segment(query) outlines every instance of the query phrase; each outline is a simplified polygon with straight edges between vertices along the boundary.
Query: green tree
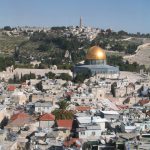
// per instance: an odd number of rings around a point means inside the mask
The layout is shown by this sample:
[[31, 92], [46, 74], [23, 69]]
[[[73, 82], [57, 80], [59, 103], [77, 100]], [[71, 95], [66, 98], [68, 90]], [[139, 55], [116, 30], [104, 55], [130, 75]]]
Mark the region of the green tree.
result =
[[118, 34], [122, 36], [127, 35], [128, 35], [128, 33], [122, 30], [118, 31]]
[[31, 41], [35, 42], [42, 41], [46, 40], [48, 36], [45, 32], [41, 31], [42, 32], [35, 31], [37, 32], [34, 32], [32, 36], [30, 38]]
[[4, 26], [4, 30], [9, 31], [11, 31], [12, 30], [10, 26]]
[[35, 79], [36, 77], [36, 75], [35, 74], [30, 72], [29, 77], [31, 79]]
[[67, 28], [64, 26], [60, 26], [62, 27], [51, 27], [51, 30], [65, 30]]
[[49, 72], [45, 74], [49, 79], [55, 79], [55, 76], [56, 74], [52, 72]]
[[77, 73], [77, 74], [74, 79], [74, 82], [79, 83], [83, 83], [85, 79], [86, 79], [90, 78], [91, 74], [91, 72], [86, 72], [88, 73]]
[[49, 47], [47, 44], [41, 44], [38, 49], [39, 51], [44, 52], [44, 51], [48, 51]]
[[13, 81], [13, 83], [20, 83], [19, 76], [18, 74], [14, 74]]
[[27, 81], [25, 80], [35, 79], [36, 77], [36, 75], [35, 74], [30, 72], [30, 74], [25, 74], [21, 77], [20, 81], [23, 82]]
[[41, 91], [43, 90], [42, 81], [40, 81], [40, 82], [36, 84], [36, 88]]
[[5, 118], [1, 121], [0, 126], [1, 129], [5, 129], [4, 128], [8, 123], [9, 119], [7, 117], [3, 117]]
[[6, 67], [14, 65], [14, 63], [15, 63], [13, 58], [12, 57], [8, 57], [7, 55], [7, 57], [3, 56], [0, 56], [0, 71], [4, 71], [6, 68]]
[[69, 105], [69, 103], [65, 100], [61, 101], [57, 103], [59, 105], [59, 109], [63, 110], [67, 110], [66, 109]]
[[111, 86], [111, 92], [114, 98], [115, 96], [116, 98], [116, 91], [117, 83], [115, 81]]
[[16, 47], [14, 53], [14, 59], [17, 61], [19, 61], [20, 52], [18, 47]]
[[62, 73], [56, 78], [68, 81], [71, 81], [72, 79], [72, 77], [67, 73]]
[[48, 65], [43, 63], [40, 63], [39, 65], [39, 69], [47, 69], [48, 67]]
[[125, 52], [127, 54], [134, 54], [137, 48], [140, 44], [132, 43], [131, 44], [129, 43]]
[[66, 110], [69, 105], [69, 103], [65, 100], [61, 101], [57, 103], [59, 105], [59, 109], [55, 109], [52, 113], [54, 115], [55, 115], [56, 120], [63, 119], [73, 119], [74, 114], [72, 113], [74, 112]]

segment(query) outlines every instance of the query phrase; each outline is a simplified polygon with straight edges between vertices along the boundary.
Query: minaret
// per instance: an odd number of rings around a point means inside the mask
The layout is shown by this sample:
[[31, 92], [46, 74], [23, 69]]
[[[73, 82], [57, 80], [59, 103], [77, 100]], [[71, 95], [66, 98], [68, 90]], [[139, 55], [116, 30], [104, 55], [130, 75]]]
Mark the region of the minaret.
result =
[[80, 28], [82, 28], [82, 17], [80, 15]]

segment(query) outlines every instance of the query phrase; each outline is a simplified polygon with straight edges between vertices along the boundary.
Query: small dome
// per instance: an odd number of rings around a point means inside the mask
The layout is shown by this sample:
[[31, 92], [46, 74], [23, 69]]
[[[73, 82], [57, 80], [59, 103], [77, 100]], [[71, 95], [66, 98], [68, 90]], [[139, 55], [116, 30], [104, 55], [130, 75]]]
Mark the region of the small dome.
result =
[[106, 55], [105, 51], [101, 48], [97, 46], [92, 46], [94, 47], [91, 47], [87, 53], [86, 58], [88, 60], [106, 60]]

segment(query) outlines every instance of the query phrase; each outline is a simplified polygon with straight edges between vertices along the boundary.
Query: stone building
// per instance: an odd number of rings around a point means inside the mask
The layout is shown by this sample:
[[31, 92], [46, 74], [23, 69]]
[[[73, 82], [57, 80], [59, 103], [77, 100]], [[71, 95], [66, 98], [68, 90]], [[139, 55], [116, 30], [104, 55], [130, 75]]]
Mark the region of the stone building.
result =
[[119, 76], [119, 68], [117, 67], [112, 66], [108, 65], [107, 64], [106, 54], [104, 50], [101, 48], [97, 46], [94, 46], [90, 48], [86, 55], [86, 58], [84, 64], [77, 64], [74, 68], [74, 76], [75, 78], [76, 74], [80, 73], [84, 73], [92, 75], [92, 76], [97, 75], [98, 78], [118, 78]]

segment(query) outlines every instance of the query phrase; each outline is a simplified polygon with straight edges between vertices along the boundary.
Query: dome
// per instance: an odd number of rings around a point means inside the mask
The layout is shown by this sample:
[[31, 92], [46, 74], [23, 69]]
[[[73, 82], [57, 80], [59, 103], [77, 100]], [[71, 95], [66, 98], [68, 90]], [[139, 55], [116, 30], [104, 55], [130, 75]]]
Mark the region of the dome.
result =
[[105, 51], [101, 48], [97, 46], [94, 46], [90, 48], [87, 53], [86, 58], [88, 60], [106, 60], [106, 55]]

